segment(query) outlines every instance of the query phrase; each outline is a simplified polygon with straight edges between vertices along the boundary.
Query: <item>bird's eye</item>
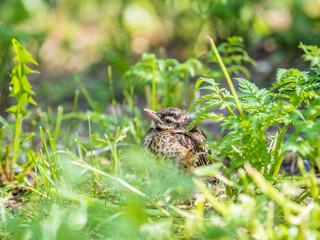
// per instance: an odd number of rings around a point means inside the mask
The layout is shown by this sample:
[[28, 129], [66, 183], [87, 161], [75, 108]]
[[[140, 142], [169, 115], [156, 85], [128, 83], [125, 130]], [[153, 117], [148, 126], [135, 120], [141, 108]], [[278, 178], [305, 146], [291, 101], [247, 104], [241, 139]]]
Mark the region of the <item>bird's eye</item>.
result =
[[167, 118], [166, 123], [168, 123], [168, 124], [172, 123], [172, 121], [168, 119]]

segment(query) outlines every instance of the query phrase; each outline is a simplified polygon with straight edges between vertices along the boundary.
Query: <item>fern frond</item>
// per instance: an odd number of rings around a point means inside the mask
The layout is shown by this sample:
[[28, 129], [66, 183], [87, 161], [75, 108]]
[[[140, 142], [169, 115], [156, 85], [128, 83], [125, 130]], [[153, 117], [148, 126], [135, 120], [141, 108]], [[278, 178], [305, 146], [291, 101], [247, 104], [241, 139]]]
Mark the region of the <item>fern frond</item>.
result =
[[212, 112], [208, 113], [200, 113], [200, 112], [196, 114], [192, 122], [187, 128], [186, 130], [190, 129], [191, 128], [198, 123], [204, 120], [218, 121], [216, 122], [218, 122], [223, 120], [224, 118], [223, 114], [220, 114], [218, 115]]
[[214, 107], [220, 106], [221, 105], [225, 103], [226, 102], [220, 99], [215, 99], [213, 100], [207, 101], [203, 107], [199, 110], [199, 114], [201, 114], [205, 112]]
[[243, 78], [236, 78], [239, 84], [239, 90], [243, 91], [242, 92], [250, 94], [246, 99], [247, 101], [249, 100], [253, 100], [262, 105], [266, 102], [265, 101], [269, 95], [269, 92], [265, 89], [260, 89], [254, 84]]
[[198, 88], [199, 88], [200, 85], [204, 82], [208, 83], [213, 86], [218, 86], [218, 84], [214, 79], [210, 78], [208, 78], [200, 77], [196, 82], [195, 87]]
[[320, 49], [318, 46], [306, 45], [300, 42], [299, 46], [297, 46], [305, 52], [305, 53], [303, 56], [304, 61], [310, 61], [311, 63], [311, 67], [318, 66], [316, 67], [320, 68]]
[[301, 71], [294, 69], [285, 70], [279, 68], [277, 76], [277, 81], [269, 91], [271, 95], [271, 92], [277, 89], [279, 94], [274, 94], [275, 97], [282, 98], [287, 98], [297, 107], [301, 106], [302, 101], [309, 104], [309, 100], [319, 95], [316, 90], [319, 89], [320, 78], [316, 75], [309, 75], [309, 72]]
[[236, 78], [237, 82], [238, 80], [239, 86], [239, 90], [241, 90], [243, 92], [248, 93], [254, 95], [259, 91], [258, 87], [253, 83], [252, 83], [247, 80], [243, 78]]
[[197, 106], [202, 103], [211, 99], [215, 97], [214, 96], [210, 94], [206, 95], [205, 95], [196, 100], [196, 101], [191, 108], [192, 111], [196, 106]]
[[[306, 85], [304, 88], [305, 91], [314, 91], [319, 90], [320, 88], [320, 81], [318, 82], [317, 82], [310, 84]], [[315, 95], [319, 95], [319, 91], [318, 93], [315, 92]]]

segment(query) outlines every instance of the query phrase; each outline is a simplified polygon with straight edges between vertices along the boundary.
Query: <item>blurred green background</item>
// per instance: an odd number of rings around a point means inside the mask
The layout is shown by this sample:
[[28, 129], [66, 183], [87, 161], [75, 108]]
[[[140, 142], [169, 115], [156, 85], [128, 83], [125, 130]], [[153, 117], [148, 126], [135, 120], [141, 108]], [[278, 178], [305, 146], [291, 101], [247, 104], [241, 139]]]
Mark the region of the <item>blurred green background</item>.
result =
[[[320, 0], [210, 0], [169, 0], [159, 1], [135, 0], [2, 0], [0, 8], [0, 65], [1, 115], [5, 115], [5, 109], [9, 106], [8, 91], [8, 84], [10, 80], [8, 73], [12, 67], [11, 40], [13, 36], [24, 45], [39, 63], [41, 75], [31, 77], [31, 83], [34, 87], [40, 106], [54, 106], [62, 105], [67, 109], [71, 109], [75, 90], [78, 85], [74, 79], [73, 73], [78, 73], [82, 81], [95, 100], [101, 102], [107, 109], [111, 102], [111, 95], [108, 89], [107, 74], [107, 66], [112, 65], [116, 99], [120, 101], [123, 97], [122, 90], [128, 86], [121, 77], [130, 66], [141, 58], [142, 53], [150, 52], [159, 57], [171, 57], [183, 61], [209, 49], [207, 36], [211, 36], [218, 44], [235, 35], [240, 36], [244, 39], [245, 47], [251, 57], [259, 63], [258, 69], [252, 69], [252, 81], [261, 86], [268, 86], [272, 82], [276, 67], [304, 67], [300, 56], [302, 52], [296, 47], [301, 42], [311, 45], [320, 43]], [[80, 98], [80, 108], [86, 108], [86, 100]]]

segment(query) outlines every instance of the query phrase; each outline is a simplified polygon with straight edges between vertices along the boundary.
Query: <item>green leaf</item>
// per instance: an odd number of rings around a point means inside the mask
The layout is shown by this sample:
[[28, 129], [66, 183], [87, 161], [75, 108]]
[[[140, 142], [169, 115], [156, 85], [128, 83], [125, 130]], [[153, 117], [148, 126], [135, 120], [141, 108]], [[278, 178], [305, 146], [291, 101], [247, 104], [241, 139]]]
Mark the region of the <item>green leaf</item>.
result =
[[31, 89], [31, 86], [26, 76], [24, 76], [26, 75], [22, 76], [21, 81], [22, 86], [25, 91], [32, 95], [34, 95], [34, 93]]
[[200, 77], [197, 81], [195, 87], [197, 88], [204, 82], [208, 83], [213, 86], [218, 86], [218, 82], [217, 84], [216, 81], [214, 79], [210, 78], [208, 78]]
[[7, 112], [16, 113], [18, 108], [18, 107], [19, 106], [16, 105], [12, 106], [6, 109], [8, 110], [6, 110]]
[[252, 83], [245, 79], [241, 78], [236, 78], [239, 84], [239, 88], [242, 92], [247, 93], [250, 95], [246, 98], [248, 103], [250, 100], [255, 102], [261, 105], [265, 104], [265, 100], [268, 99], [269, 93], [266, 89], [264, 89], [259, 90], [259, 88], [253, 83]]
[[13, 48], [13, 49], [17, 56], [14, 59], [14, 61], [18, 61], [21, 64], [30, 63], [34, 63], [32, 64], [38, 65], [38, 64], [31, 56], [26, 50], [17, 40], [13, 38], [12, 40]]
[[316, 73], [320, 75], [320, 68], [313, 68], [313, 69]]
[[209, 94], [207, 95], [205, 95], [199, 98], [194, 104], [191, 109], [191, 110], [195, 108], [195, 107], [203, 102], [204, 102], [213, 98], [214, 98], [214, 96]]
[[20, 98], [19, 101], [20, 99], [20, 104], [23, 105], [27, 103], [28, 103], [28, 97], [29, 97], [28, 93], [25, 93], [21, 94]]
[[16, 76], [12, 76], [12, 78], [9, 84], [12, 85], [13, 85], [11, 93], [12, 93], [12, 97], [13, 96], [19, 95], [18, 94], [20, 90], [20, 86], [18, 78]]
[[305, 54], [303, 54], [303, 57], [304, 61], [310, 61], [311, 63], [311, 67], [318, 66], [316, 67], [320, 67], [320, 48], [317, 46], [308, 45], [304, 45], [304, 44], [300, 42], [299, 48], [303, 50]]
[[37, 105], [37, 101], [36, 103], [35, 100], [30, 96], [29, 95], [28, 102], [34, 105]]
[[282, 76], [286, 73], [287, 69], [279, 68], [278, 70], [277, 68], [276, 79], [277, 81], [281, 81]]

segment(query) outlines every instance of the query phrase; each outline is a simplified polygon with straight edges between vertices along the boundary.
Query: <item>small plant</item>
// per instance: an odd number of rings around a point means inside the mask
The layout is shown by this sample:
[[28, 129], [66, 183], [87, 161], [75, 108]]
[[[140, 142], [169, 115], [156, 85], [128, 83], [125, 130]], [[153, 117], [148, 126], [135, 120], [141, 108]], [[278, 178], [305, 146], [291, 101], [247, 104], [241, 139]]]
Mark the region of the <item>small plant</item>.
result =
[[[29, 141], [34, 135], [33, 133], [30, 134], [23, 139], [22, 140], [23, 134], [21, 129], [23, 120], [26, 116], [28, 112], [27, 107], [29, 103], [36, 105], [37, 104], [32, 97], [34, 93], [28, 80], [27, 75], [31, 73], [39, 73], [33, 70], [26, 66], [27, 63], [32, 63], [38, 65], [28, 52], [16, 39], [12, 39], [12, 43], [14, 52], [15, 52], [16, 56], [13, 60], [17, 62], [17, 63], [12, 70], [11, 75], [10, 89], [11, 93], [10, 96], [16, 99], [17, 104], [10, 107], [6, 110], [9, 112], [15, 117], [14, 131], [13, 138], [13, 143], [11, 143], [5, 148], [4, 163], [4, 169], [2, 166], [2, 160], [1, 158], [0, 170], [5, 182], [8, 181], [13, 181], [16, 170], [16, 164], [18, 160], [20, 151], [20, 147], [21, 143], [25, 143]], [[1, 141], [5, 133], [5, 128], [3, 125], [1, 133]], [[25, 171], [20, 172], [25, 175], [27, 172]], [[10, 153], [12, 148], [12, 156]], [[17, 178], [22, 176], [17, 175]]]
[[[279, 69], [277, 75], [277, 81], [270, 90], [264, 89], [260, 89], [254, 84], [243, 78], [235, 78], [238, 82], [240, 91], [245, 96], [239, 97], [239, 102], [236, 101], [237, 95], [219, 87], [214, 79], [200, 78], [195, 85], [199, 89], [206, 89], [212, 91], [197, 100], [194, 107], [201, 103], [205, 103], [197, 114], [193, 124], [205, 119], [210, 119], [214, 121], [222, 122], [222, 131], [227, 130], [227, 134], [219, 141], [209, 143], [215, 155], [221, 155], [223, 159], [227, 157], [231, 160], [231, 171], [237, 168], [242, 168], [247, 161], [254, 167], [263, 172], [266, 176], [273, 177], [277, 177], [284, 157], [289, 147], [283, 148], [283, 144], [287, 130], [292, 126], [301, 125], [310, 115], [308, 111], [300, 108], [303, 103], [311, 106], [315, 106], [319, 100], [320, 96], [319, 92], [320, 84], [319, 69], [315, 69], [315, 74], [311, 72], [302, 72], [296, 69]], [[216, 114], [210, 111], [215, 107], [220, 107], [220, 110], [226, 109], [227, 113]], [[313, 120], [320, 115], [319, 111], [314, 113]], [[312, 157], [305, 154], [304, 157]], [[318, 108], [313, 108], [315, 112]], [[239, 110], [240, 116], [236, 111]], [[311, 161], [315, 161], [314, 157]]]
[[311, 67], [315, 67], [320, 68], [320, 57], [319, 59], [320, 54], [320, 50], [318, 46], [316, 46], [306, 45], [300, 42], [299, 47], [301, 49], [304, 51], [303, 57], [305, 61], [310, 61], [311, 63], [310, 62]]
[[[217, 58], [213, 55], [211, 51], [201, 53], [198, 58], [190, 58], [183, 63], [181, 63], [175, 59], [159, 59], [153, 54], [144, 54], [141, 59], [130, 70], [125, 73], [124, 78], [127, 81], [131, 81], [130, 85], [131, 89], [131, 95], [134, 96], [134, 87], [138, 87], [145, 86], [147, 101], [149, 107], [155, 110], [158, 110], [167, 107], [176, 107], [185, 109], [189, 109], [197, 94], [190, 86], [191, 80], [197, 75], [205, 73], [216, 78], [216, 79], [221, 80], [223, 76], [220, 72], [213, 69], [211, 65], [218, 63]], [[243, 63], [249, 63], [256, 65], [255, 61], [251, 59], [244, 49], [243, 41], [241, 37], [230, 37], [226, 43], [222, 43], [218, 48], [223, 52], [223, 61], [228, 64], [227, 70], [232, 74], [238, 74], [243, 73], [249, 77], [250, 74], [247, 68], [243, 66]], [[203, 58], [203, 55], [205, 57], [208, 67], [198, 60]]]
[[[152, 98], [147, 98], [148, 105], [153, 109], [159, 109], [171, 106], [179, 107], [181, 108], [186, 107], [193, 101], [193, 91], [189, 87], [190, 79], [195, 76], [198, 70], [202, 68], [202, 65], [200, 61], [196, 59], [190, 59], [183, 63], [181, 63], [175, 59], [158, 59], [152, 54], [144, 54], [139, 62], [137, 62], [124, 76], [125, 81], [133, 81], [131, 85], [131, 89], [141, 86], [145, 86], [146, 96], [152, 96]], [[133, 90], [131, 90], [131, 95], [133, 95]], [[150, 89], [150, 82], [152, 87]]]

